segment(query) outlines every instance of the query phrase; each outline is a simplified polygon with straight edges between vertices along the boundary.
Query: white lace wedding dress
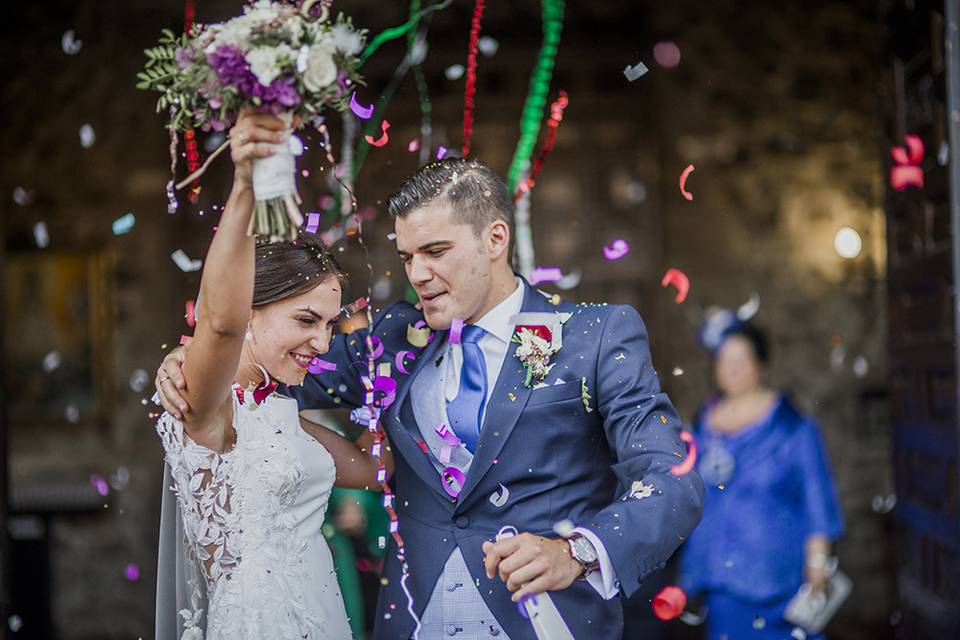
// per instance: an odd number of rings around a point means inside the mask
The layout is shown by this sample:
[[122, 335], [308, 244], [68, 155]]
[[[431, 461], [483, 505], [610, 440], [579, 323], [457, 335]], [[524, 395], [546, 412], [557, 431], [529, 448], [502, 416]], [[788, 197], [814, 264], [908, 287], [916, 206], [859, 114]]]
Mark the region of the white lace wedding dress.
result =
[[325, 447], [301, 428], [296, 401], [273, 392], [258, 406], [250, 393], [235, 387], [232, 396], [236, 442], [233, 449], [219, 454], [197, 444], [185, 434], [182, 423], [165, 412], [155, 425], [163, 444], [168, 471], [164, 492], [176, 495], [176, 509], [165, 494], [162, 518], [157, 606], [157, 640], [321, 639], [342, 640], [352, 637], [328, 546], [320, 531], [335, 476], [334, 460]]

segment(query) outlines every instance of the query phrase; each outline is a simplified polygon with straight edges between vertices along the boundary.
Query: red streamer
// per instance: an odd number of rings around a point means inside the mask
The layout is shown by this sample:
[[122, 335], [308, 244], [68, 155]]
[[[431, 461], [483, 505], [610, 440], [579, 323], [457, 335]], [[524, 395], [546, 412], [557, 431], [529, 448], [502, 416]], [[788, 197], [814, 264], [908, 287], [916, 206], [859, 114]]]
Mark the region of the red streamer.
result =
[[548, 130], [544, 145], [528, 177], [518, 188], [514, 196], [515, 202], [524, 193], [532, 189], [547, 157], [554, 147], [559, 124], [562, 120], [564, 110], [569, 103], [568, 95], [564, 90], [560, 90], [558, 98], [551, 105], [551, 115], [547, 122]]
[[464, 105], [463, 133], [462, 156], [466, 158], [469, 154], [472, 134], [474, 102], [474, 96], [476, 92], [476, 74], [479, 37], [483, 12], [485, 4], [484, 0], [476, 0], [471, 25], [471, 31], [468, 49]]
[[[192, 127], [185, 132], [185, 137], [187, 141], [187, 157], [188, 171], [192, 173], [198, 170], [200, 163], [199, 153], [197, 150], [197, 146], [195, 130]], [[184, 32], [189, 34], [195, 22], [196, 12], [195, 4], [194, 0], [185, 0], [185, 13]], [[187, 199], [194, 204], [198, 202], [201, 189], [199, 182], [199, 177], [191, 185], [190, 192]]]

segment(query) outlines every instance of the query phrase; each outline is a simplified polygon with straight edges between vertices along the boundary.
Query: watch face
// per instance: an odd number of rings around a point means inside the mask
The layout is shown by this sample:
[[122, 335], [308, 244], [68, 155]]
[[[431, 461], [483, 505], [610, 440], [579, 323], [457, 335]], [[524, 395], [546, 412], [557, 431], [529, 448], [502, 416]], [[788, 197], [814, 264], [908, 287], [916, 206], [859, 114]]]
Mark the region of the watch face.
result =
[[597, 560], [597, 555], [589, 541], [584, 538], [578, 538], [570, 542], [574, 557], [587, 565]]

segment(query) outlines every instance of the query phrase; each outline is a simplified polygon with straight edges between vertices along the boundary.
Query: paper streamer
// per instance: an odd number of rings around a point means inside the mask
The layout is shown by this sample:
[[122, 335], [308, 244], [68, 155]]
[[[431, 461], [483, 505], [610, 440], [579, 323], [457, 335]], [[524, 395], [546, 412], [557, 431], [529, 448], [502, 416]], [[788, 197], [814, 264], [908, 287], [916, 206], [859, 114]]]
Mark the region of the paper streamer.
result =
[[485, 4], [484, 0], [476, 0], [472, 17], [467, 59], [463, 117], [463, 131], [462, 154], [464, 158], [469, 156], [472, 135], [473, 113], [475, 105], [474, 97], [476, 92], [476, 76], [479, 36]]
[[365, 135], [365, 141], [372, 146], [380, 148], [386, 145], [389, 141], [389, 136], [387, 132], [390, 127], [390, 123], [385, 118], [381, 124], [381, 133], [379, 138], [375, 139], [370, 135]]
[[697, 450], [693, 435], [686, 431], [680, 433], [680, 439], [688, 444], [688, 453], [686, 459], [682, 462], [672, 467], [670, 473], [676, 476], [681, 476], [690, 472], [695, 467], [697, 456]]
[[350, 107], [351, 111], [359, 118], [365, 120], [369, 120], [373, 115], [375, 108], [373, 104], [367, 105], [362, 105], [357, 101], [356, 94], [356, 90], [351, 94]]
[[442, 480], [442, 484], [445, 491], [453, 498], [458, 498], [466, 481], [466, 477], [460, 469], [452, 466], [448, 466], [443, 470]]
[[409, 375], [410, 373], [407, 369], [405, 363], [405, 359], [410, 358], [412, 362], [416, 357], [410, 350], [402, 350], [397, 352], [395, 359], [395, 366], [399, 372], [405, 375]]
[[310, 363], [308, 367], [308, 372], [314, 374], [319, 374], [326, 371], [337, 371], [337, 364], [322, 359], [316, 356]]
[[603, 250], [604, 255], [607, 260], [618, 260], [625, 256], [629, 251], [629, 245], [624, 239], [616, 239], [609, 247], [605, 246]]
[[458, 318], [453, 318], [448, 339], [451, 344], [460, 344], [461, 342], [464, 323], [462, 319]]
[[677, 294], [675, 300], [677, 304], [683, 303], [687, 296], [690, 288], [690, 282], [688, 277], [681, 271], [674, 268], [669, 268], [665, 274], [660, 285], [664, 287], [672, 285], [677, 289]]
[[688, 192], [685, 187], [686, 186], [686, 182], [689, 176], [695, 169], [694, 165], [690, 163], [684, 170], [680, 176], [679, 181], [679, 188], [684, 198], [691, 202], [694, 198], [693, 194]]
[[563, 0], [542, 0], [542, 21], [543, 37], [537, 63], [531, 78], [530, 84], [521, 119], [521, 134], [507, 175], [507, 186], [510, 193], [515, 192], [520, 174], [528, 164], [540, 130], [542, 116], [550, 83], [563, 25], [564, 4]]
[[519, 187], [514, 197], [515, 202], [524, 191], [529, 192], [541, 172], [546, 159], [554, 147], [559, 125], [562, 120], [564, 110], [569, 102], [567, 93], [561, 90], [557, 99], [551, 105], [551, 115], [547, 122], [548, 132], [539, 156], [535, 162], [529, 176]]
[[652, 607], [655, 614], [660, 620], [667, 621], [678, 617], [683, 611], [687, 603], [687, 598], [683, 590], [678, 587], [673, 585], [669, 585], [656, 594], [652, 602]]
[[531, 272], [528, 277], [529, 283], [534, 286], [541, 283], [557, 282], [563, 279], [563, 275], [560, 268], [556, 267], [538, 267]]

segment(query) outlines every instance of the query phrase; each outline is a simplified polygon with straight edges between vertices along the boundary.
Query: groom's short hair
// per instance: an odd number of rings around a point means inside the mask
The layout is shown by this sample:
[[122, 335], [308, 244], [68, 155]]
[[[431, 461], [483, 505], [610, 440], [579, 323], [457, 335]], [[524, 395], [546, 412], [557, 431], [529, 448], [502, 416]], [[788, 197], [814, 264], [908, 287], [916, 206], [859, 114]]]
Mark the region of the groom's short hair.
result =
[[491, 223], [497, 220], [505, 220], [510, 230], [510, 245], [508, 253], [508, 263], [512, 264], [514, 237], [514, 206], [507, 187], [503, 180], [485, 164], [476, 159], [451, 157], [426, 164], [401, 183], [399, 190], [388, 198], [388, 213], [392, 219], [403, 217], [412, 210], [432, 204], [445, 202], [451, 205], [455, 219], [461, 223], [470, 225], [476, 237]]

